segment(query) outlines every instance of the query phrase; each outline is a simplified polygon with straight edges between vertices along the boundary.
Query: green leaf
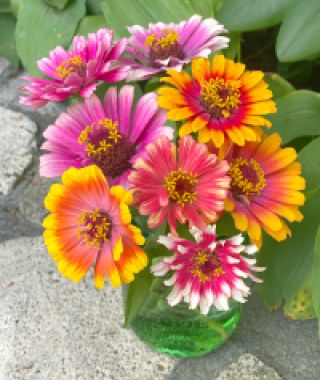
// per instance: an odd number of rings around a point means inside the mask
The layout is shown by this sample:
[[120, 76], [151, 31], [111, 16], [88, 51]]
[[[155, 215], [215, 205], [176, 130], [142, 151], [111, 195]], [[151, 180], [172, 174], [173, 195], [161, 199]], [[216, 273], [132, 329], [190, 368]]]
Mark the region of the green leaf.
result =
[[77, 35], [81, 35], [86, 36], [90, 33], [96, 32], [98, 29], [107, 27], [106, 26], [106, 22], [103, 16], [101, 15], [94, 15], [90, 16], [85, 16], [81, 21], [75, 34]]
[[315, 240], [315, 259], [313, 271], [313, 276], [312, 281], [313, 279], [312, 290], [312, 295], [313, 307], [314, 309], [319, 322], [319, 337], [320, 335], [320, 227], [319, 225], [317, 232]]
[[187, 2], [179, 0], [104, 0], [100, 2], [102, 10], [108, 25], [112, 28], [116, 30], [118, 36], [122, 37], [128, 35], [127, 27], [136, 24], [146, 27], [151, 22], [156, 22], [160, 21], [165, 22], [178, 22], [190, 17], [194, 12], [190, 4]]
[[285, 79], [279, 75], [275, 73], [267, 73], [264, 78], [265, 80], [269, 85], [270, 90], [272, 91], [273, 95], [274, 98], [278, 98], [288, 94], [294, 91], [295, 91], [295, 89], [292, 84]]
[[149, 262], [148, 266], [142, 271], [135, 276], [135, 280], [128, 285], [127, 292], [125, 300], [125, 326], [128, 327], [131, 323], [137, 314], [140, 308], [143, 304], [148, 294], [153, 282], [154, 278], [150, 271], [150, 267], [153, 259], [162, 256], [168, 255], [168, 251], [164, 246], [157, 243], [158, 236], [164, 233], [166, 226], [165, 224], [160, 227], [154, 232], [150, 235], [144, 247], [144, 249], [148, 256]]
[[283, 18], [288, 8], [298, 0], [225, 0], [220, 10], [217, 15], [217, 19], [223, 24], [224, 24], [229, 31], [235, 31], [240, 32], [257, 30], [269, 27], [278, 24]]
[[320, 135], [320, 95], [314, 92], [305, 90], [300, 90], [298, 91], [293, 91], [286, 95], [277, 99], [276, 100], [278, 110], [276, 114], [268, 116], [268, 117], [272, 123], [272, 127], [271, 132], [278, 132], [282, 137], [282, 143], [286, 144], [290, 141], [300, 136], [309, 135]]
[[284, 306], [284, 312], [287, 317], [291, 319], [298, 320], [302, 320], [313, 319], [316, 317], [312, 302], [311, 279], [311, 275], [301, 288], [301, 289], [288, 298]]
[[10, 0], [10, 5], [11, 11], [16, 17], [18, 14], [18, 12], [20, 8], [21, 4], [23, 0]]
[[229, 33], [228, 36], [230, 39], [229, 45], [228, 48], [222, 50], [222, 54], [226, 56], [227, 58], [231, 59], [235, 59], [241, 48], [241, 34], [239, 33]]
[[0, 53], [10, 61], [14, 67], [19, 68], [19, 59], [16, 52], [15, 42], [14, 37], [16, 22], [14, 16], [11, 14], [0, 14], [0, 31], [1, 29], [0, 38]]
[[290, 226], [292, 233], [292, 237], [282, 242], [277, 242], [269, 237], [265, 237], [262, 249], [258, 256], [258, 264], [267, 268], [265, 272], [261, 276], [264, 281], [260, 288], [261, 293], [267, 307], [272, 309], [281, 306], [284, 299], [288, 300], [303, 287], [311, 273], [314, 260], [314, 239], [320, 220], [320, 179], [319, 175], [320, 159], [320, 138], [317, 138], [300, 152], [299, 159], [302, 165], [302, 173], [306, 180], [308, 197], [306, 203], [301, 209], [304, 219], [301, 223], [295, 223]]
[[11, 12], [10, 0], [1, 0], [0, 5], [0, 14], [3, 13], [7, 13]]
[[277, 55], [280, 61], [289, 62], [312, 58], [315, 56], [320, 55], [320, 46], [319, 42], [320, 36], [320, 25], [319, 21], [320, 15], [320, 4], [319, 0], [308, 0], [307, 2], [303, 1], [297, 2], [288, 12], [285, 16], [277, 38], [276, 49]]
[[73, 1], [62, 11], [48, 5], [41, 0], [33, 0], [31, 1], [23, 1], [20, 8], [16, 31], [16, 41], [18, 53], [26, 69], [32, 75], [39, 75], [40, 73], [36, 66], [36, 61], [43, 57], [47, 56], [50, 50], [59, 45], [64, 47], [68, 47], [71, 41], [79, 21], [85, 15], [85, 0], [81, 0]]
[[67, 3], [71, 0], [44, 0], [46, 3], [60, 10], [62, 10], [66, 7]]
[[87, 5], [88, 13], [91, 14], [102, 14], [101, 4], [101, 0], [87, 0]]
[[221, 8], [223, 1], [224, 0], [200, 0], [202, 1], [196, 0], [189, 0], [185, 1], [188, 2], [193, 9], [195, 13], [199, 14], [205, 17], [214, 17], [219, 9]]

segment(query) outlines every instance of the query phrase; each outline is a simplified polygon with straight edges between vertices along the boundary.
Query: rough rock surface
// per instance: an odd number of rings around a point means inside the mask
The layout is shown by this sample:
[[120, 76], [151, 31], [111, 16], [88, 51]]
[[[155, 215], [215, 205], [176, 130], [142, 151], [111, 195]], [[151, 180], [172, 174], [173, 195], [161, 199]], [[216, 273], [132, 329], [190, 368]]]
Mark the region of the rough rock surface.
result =
[[0, 80], [3, 80], [8, 78], [13, 75], [16, 71], [16, 69], [12, 66], [8, 60], [3, 57], [0, 56]]
[[60, 179], [52, 179], [40, 177], [37, 173], [24, 191], [19, 206], [21, 213], [30, 221], [35, 224], [42, 225], [43, 218], [44, 218], [47, 212], [43, 205], [43, 201], [50, 187], [54, 183], [58, 183]]
[[121, 325], [123, 317], [122, 308], [121, 291], [107, 286], [101, 291], [96, 291], [91, 278], [75, 285], [69, 281], [60, 277], [42, 244], [42, 238], [22, 238], [9, 241], [0, 246], [0, 347], [0, 380], [7, 380], [119, 380], [159, 380], [164, 379], [171, 371], [176, 361], [173, 359], [154, 352], [138, 340], [130, 330], [124, 329]]
[[0, 154], [1, 158], [0, 175], [0, 195], [7, 195], [12, 189], [16, 182], [23, 173], [27, 167], [31, 164], [36, 147], [36, 136], [37, 128], [35, 123], [21, 113], [17, 113], [7, 109], [0, 107], [0, 133], [1, 137], [0, 142]]
[[232, 364], [218, 376], [215, 380], [234, 380], [238, 379], [253, 380], [281, 380], [281, 377], [271, 368], [267, 366], [257, 358], [250, 354], [245, 354], [240, 356], [238, 360]]

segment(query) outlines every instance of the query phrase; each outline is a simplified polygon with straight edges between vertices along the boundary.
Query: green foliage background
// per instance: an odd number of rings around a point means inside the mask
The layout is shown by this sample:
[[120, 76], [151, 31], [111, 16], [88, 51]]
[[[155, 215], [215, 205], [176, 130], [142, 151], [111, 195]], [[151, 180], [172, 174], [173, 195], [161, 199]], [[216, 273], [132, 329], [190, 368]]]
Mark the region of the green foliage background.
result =
[[[320, 109], [320, 13], [320, 0], [123, 0], [0, 0], [0, 53], [9, 59], [16, 68], [22, 64], [31, 75], [40, 75], [35, 62], [57, 45], [68, 47], [74, 34], [87, 34], [104, 26], [114, 28], [117, 37], [128, 36], [126, 27], [135, 24], [147, 26], [149, 22], [178, 22], [196, 13], [209, 17], [215, 17], [229, 29], [231, 40], [230, 47], [222, 53], [245, 63], [249, 69], [260, 69], [266, 72], [266, 79], [274, 93], [278, 108], [278, 113], [269, 117], [273, 124], [271, 132], [280, 132], [284, 144], [295, 147], [299, 152], [299, 157], [307, 183], [307, 201], [302, 210], [305, 216], [304, 222], [292, 226], [292, 237], [279, 244], [266, 236], [258, 264], [268, 267], [260, 291], [267, 307], [273, 309], [283, 306], [286, 316], [297, 319], [320, 318]], [[149, 288], [151, 281], [148, 271], [143, 271], [128, 291], [126, 322], [130, 323]], [[146, 249], [153, 257], [165, 253], [157, 251], [154, 234], [149, 239]]]

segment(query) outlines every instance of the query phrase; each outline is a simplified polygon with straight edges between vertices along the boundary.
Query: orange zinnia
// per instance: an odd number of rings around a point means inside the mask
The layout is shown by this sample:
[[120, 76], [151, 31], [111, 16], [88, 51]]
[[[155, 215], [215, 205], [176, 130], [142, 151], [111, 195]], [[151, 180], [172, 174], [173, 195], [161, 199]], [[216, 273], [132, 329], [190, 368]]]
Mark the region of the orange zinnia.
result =
[[225, 142], [230, 141], [235, 144], [242, 146], [248, 141], [259, 141], [261, 132], [259, 126], [271, 127], [271, 123], [261, 115], [277, 112], [276, 107], [272, 97], [272, 93], [263, 79], [264, 74], [260, 71], [245, 71], [245, 65], [241, 63], [236, 63], [226, 58], [222, 55], [216, 55], [211, 66], [209, 60], [204, 58], [197, 58], [192, 61], [192, 77], [186, 71], [178, 72], [171, 69], [167, 71], [169, 77], [162, 77], [160, 81], [169, 83], [176, 88], [164, 86], [158, 90], [158, 104], [169, 111], [167, 115], [168, 119], [175, 121], [185, 120], [186, 121], [180, 128], [179, 133], [180, 137], [198, 131], [198, 138], [200, 142], [212, 141], [217, 147], [221, 147]]

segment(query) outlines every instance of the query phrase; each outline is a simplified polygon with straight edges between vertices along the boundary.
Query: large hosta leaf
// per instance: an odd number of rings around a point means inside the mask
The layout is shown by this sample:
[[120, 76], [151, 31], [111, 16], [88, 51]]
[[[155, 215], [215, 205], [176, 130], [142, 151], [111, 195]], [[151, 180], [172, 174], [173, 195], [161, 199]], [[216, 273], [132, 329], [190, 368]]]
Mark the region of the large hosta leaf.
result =
[[277, 54], [280, 61], [290, 62], [295, 61], [312, 58], [320, 55], [320, 46], [319, 42], [320, 36], [320, 25], [319, 21], [320, 15], [320, 0], [309, 0], [307, 1], [299, 1], [289, 10], [284, 19], [278, 35], [276, 49]]
[[15, 31], [16, 23], [15, 19], [13, 15], [8, 13], [0, 13], [0, 54], [4, 56], [17, 68], [19, 65], [19, 59], [16, 51], [14, 35]]
[[60, 10], [64, 9], [70, 0], [43, 0], [50, 5], [55, 7], [59, 9]]
[[312, 289], [312, 293], [313, 307], [317, 316], [319, 323], [319, 337], [320, 335], [320, 227], [319, 225], [317, 232], [315, 242], [315, 259], [313, 271], [312, 275], [313, 284]]
[[225, 0], [220, 10], [217, 15], [217, 19], [221, 22], [231, 31], [237, 31], [239, 32], [257, 30], [272, 26], [278, 24], [283, 18], [285, 13], [289, 7], [298, 0]]
[[80, 19], [84, 16], [86, 9], [85, 4], [85, 0], [72, 1], [61, 11], [47, 4], [41, 0], [34, 0], [30, 1], [23, 1], [20, 7], [16, 31], [16, 43], [18, 53], [25, 67], [30, 74], [35, 75], [39, 74], [36, 64], [37, 60], [48, 55], [49, 51], [58, 45], [68, 47], [71, 41]]
[[106, 26], [106, 22], [103, 16], [101, 15], [92, 15], [88, 16], [85, 16], [81, 21], [76, 32], [77, 35], [83, 35], [87, 37], [88, 33], [96, 32], [98, 29], [107, 27]]
[[279, 132], [282, 137], [283, 145], [298, 137], [306, 135], [320, 135], [320, 95], [315, 92], [304, 90], [300, 90], [298, 91], [292, 91], [286, 95], [277, 99], [277, 104], [278, 112], [275, 114], [268, 117], [272, 122], [272, 132]]
[[118, 36], [127, 36], [128, 34], [127, 27], [136, 24], [146, 27], [149, 22], [156, 22], [160, 21], [165, 22], [178, 22], [191, 16], [195, 12], [188, 1], [174, 0], [102, 0], [101, 6], [108, 25], [116, 30]]
[[279, 75], [275, 73], [267, 73], [264, 78], [265, 80], [269, 85], [269, 87], [273, 94], [273, 98], [279, 98], [288, 94], [294, 91], [295, 89], [292, 84], [285, 79]]
[[290, 227], [292, 231], [292, 237], [280, 243], [268, 237], [264, 240], [263, 247], [259, 255], [259, 265], [265, 266], [267, 269], [262, 276], [264, 281], [260, 288], [262, 295], [267, 306], [272, 309], [280, 306], [284, 299], [289, 300], [297, 292], [301, 289], [309, 277], [312, 270], [314, 259], [314, 242], [315, 236], [320, 220], [320, 178], [319, 174], [320, 160], [320, 138], [317, 138], [300, 152], [299, 157], [307, 183], [307, 200], [305, 205], [301, 210], [304, 215], [304, 219], [302, 223], [295, 223]]

